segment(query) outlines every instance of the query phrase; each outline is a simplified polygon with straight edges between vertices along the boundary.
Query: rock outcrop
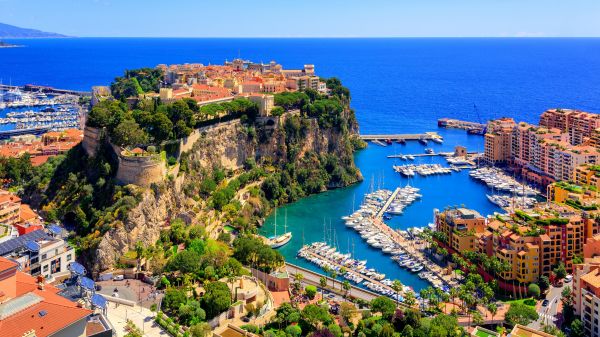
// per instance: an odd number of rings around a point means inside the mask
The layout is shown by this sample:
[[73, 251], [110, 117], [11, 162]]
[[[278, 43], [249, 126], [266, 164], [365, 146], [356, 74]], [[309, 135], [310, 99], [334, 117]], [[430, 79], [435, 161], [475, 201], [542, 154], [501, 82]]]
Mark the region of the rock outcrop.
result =
[[[255, 131], [237, 120], [197, 130], [186, 140], [183, 148], [187, 152], [187, 160], [197, 167], [213, 167], [218, 166], [230, 170], [241, 169], [248, 158], [260, 160], [268, 157], [271, 162], [278, 163], [287, 160], [286, 137], [284, 127], [285, 118], [292, 118], [289, 114], [283, 117], [258, 122]], [[93, 268], [96, 272], [111, 268], [121, 255], [134, 248], [137, 241], [145, 245], [154, 244], [159, 237], [160, 231], [170, 220], [191, 212], [197, 203], [183, 194], [182, 187], [186, 184], [188, 177], [184, 171], [175, 178], [156, 185], [143, 192], [142, 201], [130, 211], [125, 221], [114, 225], [112, 229], [105, 233], [98, 247]], [[348, 148], [347, 135], [332, 128], [321, 129], [315, 119], [308, 119], [307, 133], [301, 142], [299, 152], [331, 153], [345, 157], [352, 156], [352, 150]]]

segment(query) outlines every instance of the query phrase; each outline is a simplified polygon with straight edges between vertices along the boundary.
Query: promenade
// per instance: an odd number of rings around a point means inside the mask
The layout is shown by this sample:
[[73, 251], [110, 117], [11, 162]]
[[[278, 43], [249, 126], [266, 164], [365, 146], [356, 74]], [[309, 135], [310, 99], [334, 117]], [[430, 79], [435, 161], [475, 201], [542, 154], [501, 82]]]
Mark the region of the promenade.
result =
[[[321, 277], [326, 277], [328, 283], [332, 282], [332, 278], [298, 266], [286, 262], [286, 269], [289, 275], [293, 275], [299, 273], [303, 275], [304, 277], [302, 281], [304, 283], [320, 287], [320, 281]], [[350, 290], [348, 291], [348, 295], [353, 297], [362, 299], [366, 301], [369, 301], [380, 296], [377, 294], [368, 290], [357, 287], [352, 285]], [[343, 295], [344, 291], [338, 288], [333, 290], [336, 293], [341, 296]], [[337, 280], [335, 281], [339, 283], [341, 281]]]

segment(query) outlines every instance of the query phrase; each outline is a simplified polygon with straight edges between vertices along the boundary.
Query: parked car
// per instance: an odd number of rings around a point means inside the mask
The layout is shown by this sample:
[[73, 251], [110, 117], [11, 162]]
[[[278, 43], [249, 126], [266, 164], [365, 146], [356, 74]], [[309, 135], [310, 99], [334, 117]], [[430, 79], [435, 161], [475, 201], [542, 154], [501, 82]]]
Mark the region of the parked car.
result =
[[572, 281], [573, 277], [572, 275], [567, 275], [564, 280], [566, 283], [567, 281], [567, 283]]
[[116, 281], [120, 281], [124, 280], [124, 276], [122, 275], [118, 275], [114, 276], [113, 280]]
[[250, 318], [247, 316], [243, 316], [241, 319], [242, 321], [247, 323], [250, 322]]
[[544, 299], [542, 303], [543, 308], [544, 307], [548, 306], [549, 302], [547, 299]]

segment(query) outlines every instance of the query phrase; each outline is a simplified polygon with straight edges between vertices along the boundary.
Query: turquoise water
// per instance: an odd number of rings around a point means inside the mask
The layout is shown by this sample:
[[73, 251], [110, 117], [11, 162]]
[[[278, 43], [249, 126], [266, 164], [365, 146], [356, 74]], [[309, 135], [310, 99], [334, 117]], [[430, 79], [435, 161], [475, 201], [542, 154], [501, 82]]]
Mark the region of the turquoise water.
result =
[[[386, 147], [370, 144], [367, 149], [357, 152], [354, 160], [364, 176], [364, 181], [349, 187], [330, 191], [303, 199], [295, 203], [278, 208], [277, 215], [278, 231], [283, 233], [284, 216], [287, 211], [287, 229], [293, 233], [293, 239], [285, 246], [279, 249], [287, 261], [315, 271], [321, 271], [318, 267], [295, 255], [304, 243], [323, 241], [324, 233], [324, 223], [335, 230], [339, 249], [343, 252], [351, 251], [354, 243], [354, 256], [359, 259], [368, 259], [367, 265], [385, 273], [388, 278], [401, 280], [403, 284], [413, 287], [417, 291], [427, 286], [426, 282], [394, 263], [389, 256], [367, 245], [353, 229], [346, 227], [341, 217], [351, 213], [354, 205], [358, 208], [364, 194], [368, 192], [373, 179], [375, 190], [379, 185], [390, 190], [408, 184], [408, 179], [393, 171], [392, 165], [409, 162], [398, 159], [389, 159], [385, 156], [392, 154], [422, 154], [425, 147], [417, 142], [408, 142], [407, 145], [394, 144]], [[424, 177], [416, 176], [410, 180], [410, 184], [421, 189], [422, 198], [405, 209], [404, 214], [385, 222], [393, 228], [404, 229], [415, 226], [422, 227], [433, 221], [433, 212], [435, 208], [442, 209], [449, 205], [464, 205], [486, 215], [501, 210], [488, 201], [485, 194], [490, 192], [486, 186], [470, 178], [467, 170], [446, 175]], [[447, 130], [424, 126], [425, 130], [438, 131], [444, 138], [444, 144], [431, 143], [427, 146], [437, 151], [452, 151], [456, 145], [465, 145], [469, 151], [481, 151], [483, 147], [483, 138], [479, 136], [470, 136], [461, 130]], [[261, 234], [272, 235], [274, 228], [274, 213], [266, 219], [265, 225], [260, 229]], [[414, 163], [446, 163], [444, 157], [417, 157]]]

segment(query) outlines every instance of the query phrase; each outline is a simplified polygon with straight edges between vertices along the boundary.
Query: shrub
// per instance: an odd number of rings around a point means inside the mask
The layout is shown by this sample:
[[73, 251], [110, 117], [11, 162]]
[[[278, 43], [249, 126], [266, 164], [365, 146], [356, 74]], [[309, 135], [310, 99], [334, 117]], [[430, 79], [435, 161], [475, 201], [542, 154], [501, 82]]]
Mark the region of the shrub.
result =
[[309, 285], [305, 287], [305, 293], [310, 299], [314, 299], [315, 295], [316, 295], [317, 289], [316, 287], [312, 285]]

